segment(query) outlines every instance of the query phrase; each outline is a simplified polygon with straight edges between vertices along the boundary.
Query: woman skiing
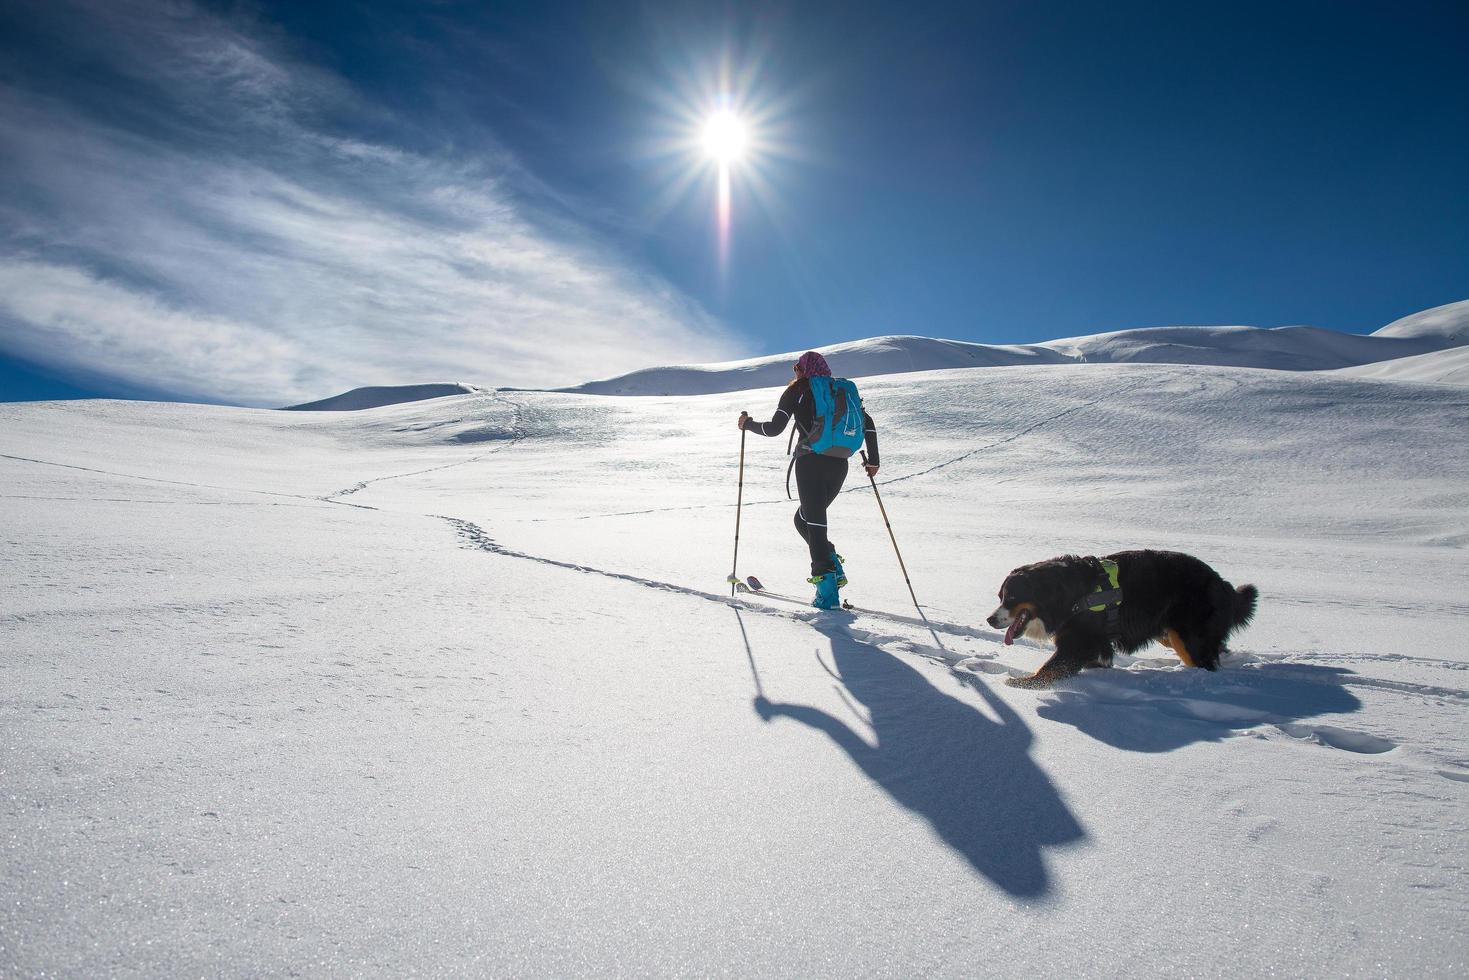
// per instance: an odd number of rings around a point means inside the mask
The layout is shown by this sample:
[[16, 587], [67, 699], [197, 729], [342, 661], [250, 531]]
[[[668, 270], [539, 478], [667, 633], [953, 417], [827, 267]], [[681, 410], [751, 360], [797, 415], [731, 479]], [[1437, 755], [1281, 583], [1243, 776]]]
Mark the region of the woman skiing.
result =
[[793, 418], [800, 437], [795, 449], [793, 465], [800, 505], [794, 517], [795, 528], [808, 545], [811, 559], [811, 582], [817, 586], [813, 606], [824, 610], [840, 606], [839, 588], [847, 583], [840, 558], [828, 537], [827, 509], [839, 493], [848, 471], [848, 459], [865, 441], [868, 475], [875, 475], [880, 467], [875, 424], [862, 406], [854, 384], [844, 379], [833, 379], [828, 364], [820, 352], [808, 351], [794, 364], [795, 377], [783, 393], [771, 421], [758, 422], [742, 411], [737, 424], [741, 429], [772, 437], [780, 435]]

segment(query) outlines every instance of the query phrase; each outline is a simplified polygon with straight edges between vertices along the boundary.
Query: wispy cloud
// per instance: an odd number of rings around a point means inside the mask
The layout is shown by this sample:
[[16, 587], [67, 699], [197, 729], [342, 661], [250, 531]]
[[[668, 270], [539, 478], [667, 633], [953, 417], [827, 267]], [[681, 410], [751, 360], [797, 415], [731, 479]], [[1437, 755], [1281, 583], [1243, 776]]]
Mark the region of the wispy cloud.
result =
[[45, 12], [69, 58], [87, 67], [75, 84], [18, 70], [0, 90], [0, 218], [8, 229], [0, 259], [0, 351], [69, 372], [114, 378], [123, 385], [248, 404], [282, 404], [361, 384], [450, 380], [527, 385], [568, 383], [662, 362], [716, 359], [739, 354], [738, 346], [715, 320], [660, 279], [635, 266], [583, 229], [539, 214], [503, 150], [474, 157], [412, 151], [373, 134], [391, 130], [391, 121], [355, 95], [340, 78], [287, 55], [268, 31], [183, 4], [110, 1]]

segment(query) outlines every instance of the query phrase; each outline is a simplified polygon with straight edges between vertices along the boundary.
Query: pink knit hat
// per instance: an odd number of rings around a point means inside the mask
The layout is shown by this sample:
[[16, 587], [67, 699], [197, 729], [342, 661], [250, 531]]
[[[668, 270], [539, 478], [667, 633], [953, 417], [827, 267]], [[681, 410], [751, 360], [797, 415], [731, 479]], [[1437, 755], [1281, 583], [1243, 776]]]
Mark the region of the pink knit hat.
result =
[[826, 360], [820, 353], [813, 351], [808, 351], [801, 356], [796, 363], [796, 370], [802, 377], [809, 378], [815, 376], [831, 377], [832, 373]]

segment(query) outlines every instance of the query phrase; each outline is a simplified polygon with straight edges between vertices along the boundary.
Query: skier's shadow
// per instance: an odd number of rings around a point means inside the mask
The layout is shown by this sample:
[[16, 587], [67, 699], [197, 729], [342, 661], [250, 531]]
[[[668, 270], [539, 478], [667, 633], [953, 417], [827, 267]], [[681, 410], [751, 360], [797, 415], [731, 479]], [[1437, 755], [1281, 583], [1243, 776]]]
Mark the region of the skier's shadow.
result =
[[943, 841], [968, 860], [974, 869], [1013, 896], [1031, 899], [1046, 895], [1052, 889], [1043, 849], [1085, 839], [1086, 833], [1051, 782], [1029, 754], [1032, 734], [1022, 719], [976, 677], [969, 682], [998, 720], [957, 698], [941, 692], [914, 668], [879, 648], [856, 639], [830, 614], [814, 627], [829, 639], [838, 674], [847, 691], [868, 710], [875, 747], [842, 721], [811, 705], [772, 703], [758, 696], [754, 705], [763, 718], [789, 717], [827, 734], [878, 785], [904, 807], [924, 818]]

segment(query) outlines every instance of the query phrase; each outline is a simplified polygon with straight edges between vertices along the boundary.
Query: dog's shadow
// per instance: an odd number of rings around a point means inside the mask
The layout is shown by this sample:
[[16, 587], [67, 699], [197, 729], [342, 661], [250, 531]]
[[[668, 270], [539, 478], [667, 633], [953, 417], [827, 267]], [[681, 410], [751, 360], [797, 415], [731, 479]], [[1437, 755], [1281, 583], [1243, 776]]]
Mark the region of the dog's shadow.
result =
[[[1155, 753], [1172, 751], [1199, 742], [1217, 742], [1261, 725], [1273, 725], [1299, 738], [1302, 720], [1324, 715], [1354, 713], [1362, 707], [1361, 701], [1343, 685], [1353, 672], [1338, 668], [1308, 665], [1251, 664], [1210, 672], [1191, 670], [1087, 670], [1048, 695], [1048, 700], [1036, 709], [1039, 717], [1071, 726], [1101, 742], [1128, 751]], [[1340, 731], [1326, 726], [1325, 732]]]
[[1029, 754], [1033, 736], [1025, 722], [978, 678], [968, 680], [995, 718], [934, 687], [918, 670], [880, 648], [855, 638], [833, 617], [814, 626], [829, 639], [835, 667], [846, 692], [867, 710], [874, 745], [856, 733], [848, 724], [813, 706], [755, 701], [763, 718], [789, 717], [828, 735], [874, 783], [896, 802], [925, 819], [939, 837], [988, 879], [1013, 896], [1029, 899], [1042, 897], [1052, 889], [1043, 850], [1084, 839], [1086, 833], [1046, 774]]

